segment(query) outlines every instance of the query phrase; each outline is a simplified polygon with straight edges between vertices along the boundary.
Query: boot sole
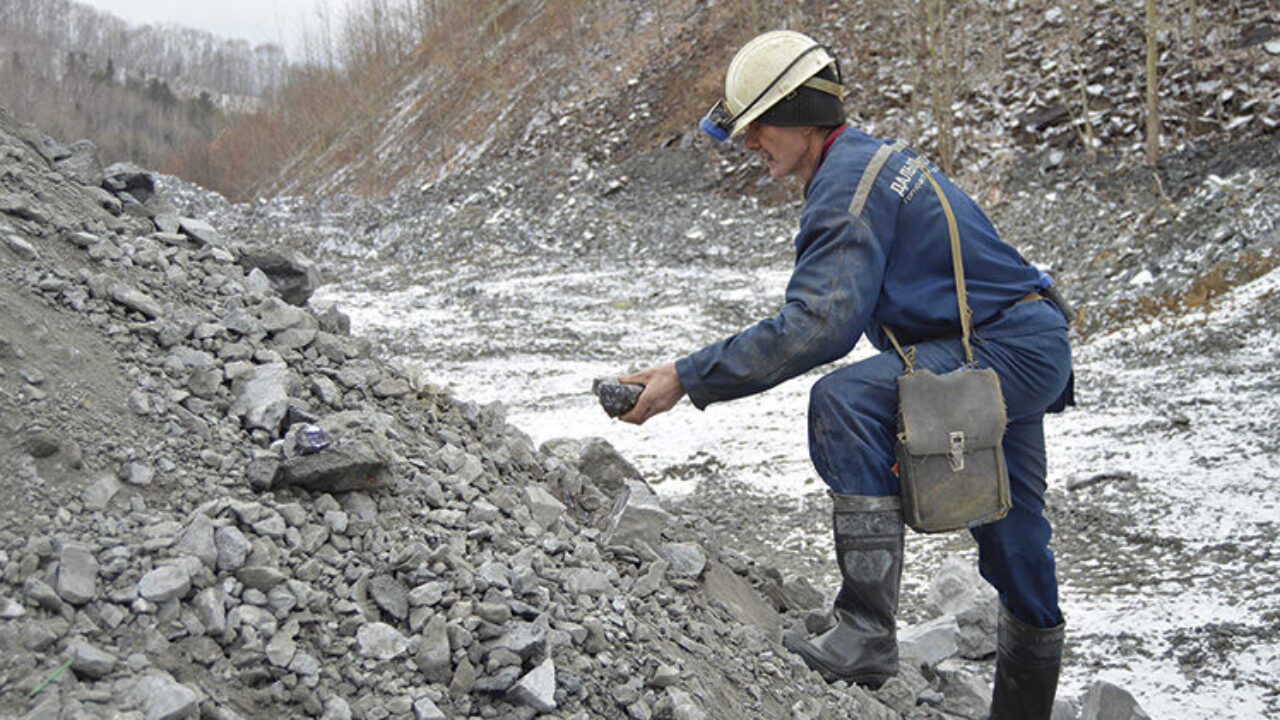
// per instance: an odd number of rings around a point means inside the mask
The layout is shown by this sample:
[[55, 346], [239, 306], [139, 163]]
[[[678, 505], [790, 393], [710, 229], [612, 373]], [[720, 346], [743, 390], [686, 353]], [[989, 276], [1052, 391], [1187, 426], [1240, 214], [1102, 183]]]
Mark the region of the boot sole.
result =
[[863, 674], [841, 675], [818, 668], [814, 668], [827, 682], [832, 683], [839, 681], [843, 681], [847, 683], [855, 684], [872, 691], [880, 689], [891, 676], [882, 674]]

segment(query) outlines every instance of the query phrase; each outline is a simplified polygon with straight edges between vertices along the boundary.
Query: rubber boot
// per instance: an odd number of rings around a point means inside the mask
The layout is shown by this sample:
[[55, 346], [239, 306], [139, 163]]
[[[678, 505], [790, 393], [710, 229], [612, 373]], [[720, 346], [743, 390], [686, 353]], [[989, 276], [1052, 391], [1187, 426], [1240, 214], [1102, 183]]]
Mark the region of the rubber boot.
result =
[[1064, 636], [1064, 623], [1050, 628], [1038, 628], [1022, 622], [1002, 606], [999, 618], [997, 664], [989, 720], [1049, 720], [1052, 713], [1060, 667]]
[[828, 681], [843, 680], [876, 689], [897, 672], [898, 662], [895, 613], [897, 609], [902, 568], [904, 531], [900, 500], [897, 496], [854, 496], [833, 494], [833, 523], [837, 561], [842, 577], [842, 586], [833, 604], [834, 628], [810, 639], [794, 632], [786, 632], [781, 640], [785, 647], [801, 656], [809, 667], [817, 671]]

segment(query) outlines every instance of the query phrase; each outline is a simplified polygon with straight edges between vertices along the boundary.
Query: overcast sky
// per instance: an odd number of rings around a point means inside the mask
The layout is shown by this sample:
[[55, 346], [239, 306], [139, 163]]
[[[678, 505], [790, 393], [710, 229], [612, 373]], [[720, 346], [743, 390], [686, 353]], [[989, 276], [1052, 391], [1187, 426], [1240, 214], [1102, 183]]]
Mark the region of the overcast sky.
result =
[[291, 60], [301, 59], [301, 40], [304, 29], [314, 31], [319, 26], [320, 7], [327, 7], [335, 18], [340, 16], [340, 10], [355, 0], [77, 0], [117, 16], [133, 25], [171, 23], [204, 30], [224, 37], [245, 39], [254, 44], [273, 43], [284, 46]]

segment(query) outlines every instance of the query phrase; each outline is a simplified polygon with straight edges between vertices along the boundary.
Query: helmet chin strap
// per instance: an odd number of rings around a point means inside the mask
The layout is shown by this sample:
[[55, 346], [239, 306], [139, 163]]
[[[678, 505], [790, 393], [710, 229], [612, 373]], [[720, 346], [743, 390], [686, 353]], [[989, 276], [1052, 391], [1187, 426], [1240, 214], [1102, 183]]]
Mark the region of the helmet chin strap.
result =
[[837, 99], [844, 100], [844, 88], [842, 84], [814, 76], [805, 81], [802, 85], [835, 96]]

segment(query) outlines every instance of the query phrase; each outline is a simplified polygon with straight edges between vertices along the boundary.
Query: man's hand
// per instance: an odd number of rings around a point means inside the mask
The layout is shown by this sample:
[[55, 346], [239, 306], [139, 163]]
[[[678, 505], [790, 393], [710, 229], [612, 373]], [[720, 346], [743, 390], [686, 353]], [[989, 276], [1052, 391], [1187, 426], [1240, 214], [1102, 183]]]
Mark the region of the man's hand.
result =
[[617, 378], [620, 382], [644, 384], [645, 389], [638, 399], [634, 408], [620, 419], [626, 422], [640, 425], [655, 415], [668, 411], [685, 395], [685, 391], [676, 371], [674, 363], [666, 363], [635, 373]]

